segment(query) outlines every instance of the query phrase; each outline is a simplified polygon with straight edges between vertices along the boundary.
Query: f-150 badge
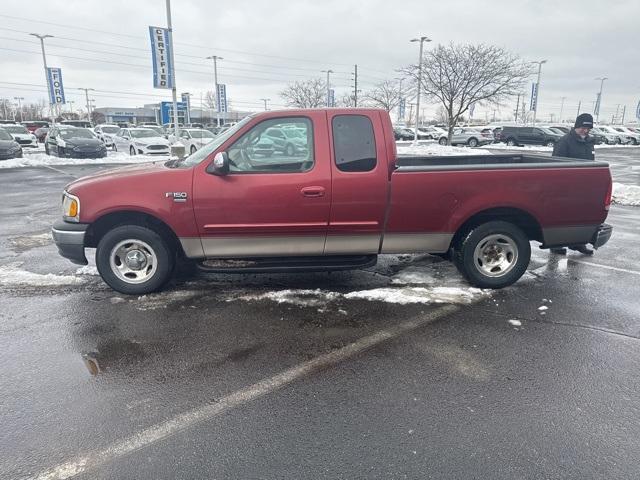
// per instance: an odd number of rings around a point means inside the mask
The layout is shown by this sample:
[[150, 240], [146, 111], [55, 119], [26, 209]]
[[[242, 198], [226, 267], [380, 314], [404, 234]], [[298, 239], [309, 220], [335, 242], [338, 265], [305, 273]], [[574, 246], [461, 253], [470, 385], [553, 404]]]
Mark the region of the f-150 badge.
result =
[[166, 192], [165, 195], [166, 198], [173, 198], [174, 202], [186, 202], [187, 200], [187, 192]]

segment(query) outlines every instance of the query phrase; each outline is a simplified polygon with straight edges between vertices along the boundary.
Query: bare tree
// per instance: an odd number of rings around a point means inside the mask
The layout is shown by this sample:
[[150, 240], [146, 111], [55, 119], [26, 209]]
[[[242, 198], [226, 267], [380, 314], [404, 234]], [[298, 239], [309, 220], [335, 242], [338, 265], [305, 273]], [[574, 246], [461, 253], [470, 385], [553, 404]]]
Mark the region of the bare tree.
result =
[[[424, 54], [422, 68], [421, 88], [428, 98], [434, 99], [442, 105], [447, 117], [449, 143], [456, 124], [473, 103], [482, 104], [497, 104], [506, 98], [517, 94], [528, 77], [533, 73], [531, 65], [524, 62], [517, 56], [500, 47], [482, 44], [476, 45], [467, 44], [457, 45], [452, 43], [447, 46], [440, 45]], [[418, 65], [410, 65], [403, 70], [406, 74], [418, 80]]]
[[204, 98], [203, 102], [205, 107], [212, 110], [216, 110], [217, 106], [216, 105], [216, 97], [213, 91], [207, 91]]
[[298, 108], [318, 108], [326, 105], [326, 83], [321, 79], [312, 79], [303, 81], [297, 81], [289, 84], [284, 91], [279, 94], [286, 101], [288, 105]]
[[94, 110], [91, 114], [91, 122], [95, 125], [103, 123], [105, 123], [106, 119], [104, 114], [100, 112], [98, 112]]
[[382, 108], [388, 112], [394, 109], [401, 103], [402, 97], [402, 91], [400, 87], [400, 83], [396, 81], [387, 80], [380, 83], [371, 90], [365, 93], [365, 97], [372, 106], [378, 108]]

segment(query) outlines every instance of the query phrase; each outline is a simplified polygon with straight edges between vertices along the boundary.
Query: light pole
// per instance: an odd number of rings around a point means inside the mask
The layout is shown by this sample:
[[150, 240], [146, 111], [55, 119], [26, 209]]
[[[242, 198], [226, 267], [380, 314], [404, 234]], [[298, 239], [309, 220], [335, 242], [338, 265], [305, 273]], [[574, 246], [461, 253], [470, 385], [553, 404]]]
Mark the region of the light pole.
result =
[[16, 99], [18, 103], [18, 111], [20, 114], [20, 121], [24, 121], [23, 116], [21, 104], [21, 101], [24, 100], [24, 97], [13, 97], [15, 101]]
[[564, 102], [566, 98], [567, 97], [561, 97], [561, 103], [559, 119], [559, 123], [562, 123], [562, 118], [563, 112]]
[[90, 123], [91, 121], [91, 107], [88, 92], [90, 91], [94, 91], [94, 89], [92, 88], [78, 88], [78, 90], [81, 90], [85, 92], [86, 104], [86, 106], [88, 114], [88, 119]]
[[270, 98], [261, 98], [260, 100], [264, 102], [264, 110], [267, 111], [268, 109], [267, 102], [271, 100]]
[[67, 101], [67, 102], [69, 105], [69, 113], [73, 115], [73, 110], [72, 106], [75, 102], [71, 100]]
[[600, 81], [600, 89], [597, 97], [596, 102], [594, 109], [594, 113], [596, 114], [596, 123], [597, 123], [599, 119], [599, 115], [601, 107], [602, 101], [602, 94], [604, 81], [608, 79], [608, 77], [599, 77], [594, 80]]
[[535, 91], [536, 95], [535, 106], [534, 104], [533, 124], [535, 127], [536, 123], [537, 111], [539, 100], [541, 73], [542, 65], [548, 61], [546, 60], [542, 60], [540, 61], [535, 61], [530, 63], [538, 64], [538, 70], [536, 86]]
[[418, 137], [418, 127], [420, 115], [420, 96], [421, 88], [422, 70], [423, 48], [424, 41], [429, 42], [432, 40], [425, 36], [422, 36], [418, 38], [411, 39], [410, 42], [419, 42], [420, 44], [419, 50], [418, 67], [417, 91], [416, 102], [416, 122], [414, 128], [414, 143], [417, 143]]
[[223, 60], [223, 57], [215, 55], [206, 57], [206, 59], [212, 59], [214, 66], [214, 93], [216, 101], [215, 100], [216, 106], [216, 126], [220, 126], [219, 122], [220, 118], [220, 100], [218, 92], [217, 62], [219, 60]]
[[51, 100], [51, 91], [49, 83], [47, 66], [45, 50], [44, 43], [44, 38], [51, 38], [54, 36], [46, 34], [44, 35], [33, 33], [28, 34], [30, 35], [39, 38], [41, 47], [43, 62], [45, 77], [49, 99], [49, 110], [52, 124], [55, 124], [55, 119], [53, 113], [53, 108]]
[[326, 97], [326, 106], [328, 107], [332, 106], [330, 104], [330, 74], [335, 72], [332, 71], [334, 70], [329, 69], [327, 70], [323, 70], [320, 72], [326, 73], [327, 78], [326, 83], [326, 92], [327, 90]]
[[173, 42], [171, 11], [170, 0], [166, 0], [167, 29], [169, 33], [170, 51], [170, 73], [172, 80], [172, 96], [174, 119], [174, 129], [175, 137], [178, 138], [178, 122], [177, 99], [177, 91], [175, 73], [175, 66]]

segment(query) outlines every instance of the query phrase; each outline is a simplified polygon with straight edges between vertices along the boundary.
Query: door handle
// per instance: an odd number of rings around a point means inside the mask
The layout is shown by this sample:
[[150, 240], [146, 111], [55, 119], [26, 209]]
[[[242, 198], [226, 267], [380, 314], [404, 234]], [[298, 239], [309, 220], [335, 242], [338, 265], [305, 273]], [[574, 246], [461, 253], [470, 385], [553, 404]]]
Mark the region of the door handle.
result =
[[310, 187], [305, 187], [301, 189], [301, 194], [306, 197], [323, 197], [325, 194], [325, 188], [320, 186], [308, 186]]

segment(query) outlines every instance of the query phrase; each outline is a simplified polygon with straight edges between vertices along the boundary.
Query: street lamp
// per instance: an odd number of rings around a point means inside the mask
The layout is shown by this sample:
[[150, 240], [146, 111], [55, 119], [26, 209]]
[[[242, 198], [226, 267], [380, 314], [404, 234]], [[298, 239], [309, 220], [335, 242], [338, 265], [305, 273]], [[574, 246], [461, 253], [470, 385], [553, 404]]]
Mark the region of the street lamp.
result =
[[267, 102], [271, 100], [270, 98], [261, 98], [260, 100], [264, 102], [264, 110], [266, 111], [268, 110], [267, 103]]
[[326, 98], [327, 96], [326, 102], [326, 106], [328, 107], [332, 106], [330, 104], [330, 74], [335, 72], [332, 71], [334, 70], [328, 69], [329, 70], [324, 70], [320, 71], [327, 74], [326, 86], [327, 91]]
[[18, 107], [18, 111], [20, 114], [20, 121], [24, 121], [23, 116], [21, 104], [21, 101], [24, 100], [24, 97], [13, 97], [18, 103], [17, 102]]
[[420, 94], [421, 88], [422, 68], [423, 50], [423, 46], [424, 42], [431, 42], [431, 39], [425, 36], [422, 36], [418, 38], [411, 39], [410, 42], [419, 42], [420, 44], [419, 50], [418, 67], [417, 95], [416, 100], [416, 122], [414, 128], [414, 143], [417, 143], [418, 137], [418, 126], [420, 114]]
[[55, 119], [53, 113], [53, 106], [51, 100], [52, 97], [49, 83], [48, 72], [44, 43], [44, 39], [49, 38], [53, 38], [53, 36], [47, 34], [43, 35], [35, 33], [30, 33], [29, 35], [36, 37], [40, 40], [43, 62], [45, 76], [45, 80], [47, 88], [49, 99], [49, 107], [50, 117], [52, 124], [55, 124]]
[[599, 77], [595, 79], [596, 81], [600, 81], [600, 88], [596, 101], [594, 108], [594, 112], [596, 115], [596, 123], [598, 122], [599, 118], [599, 113], [601, 108], [602, 94], [604, 81], [608, 79], [608, 77]]
[[88, 93], [88, 91], [93, 91], [96, 89], [90, 88], [76, 88], [85, 92], [86, 104], [86, 106], [88, 114], [88, 119], [90, 123], [91, 121], [91, 107], [89, 98]]
[[217, 65], [217, 60], [223, 60], [223, 57], [215, 55], [206, 57], [206, 59], [212, 59], [214, 64], [214, 93], [216, 101], [216, 126], [220, 126], [219, 119], [220, 121], [220, 100], [218, 92], [218, 88]]
[[536, 96], [534, 107], [533, 124], [535, 127], [536, 123], [537, 111], [539, 100], [541, 73], [542, 64], [547, 63], [547, 60], [542, 60], [540, 61], [536, 61], [530, 62], [534, 64], [538, 64], [538, 70], [536, 86], [535, 90]]

